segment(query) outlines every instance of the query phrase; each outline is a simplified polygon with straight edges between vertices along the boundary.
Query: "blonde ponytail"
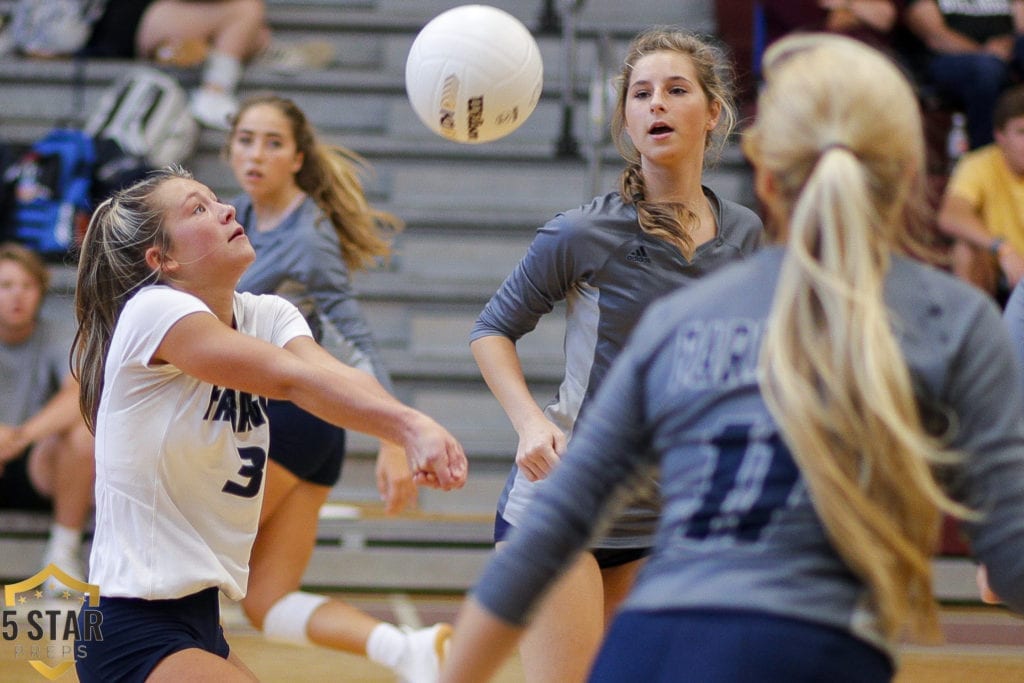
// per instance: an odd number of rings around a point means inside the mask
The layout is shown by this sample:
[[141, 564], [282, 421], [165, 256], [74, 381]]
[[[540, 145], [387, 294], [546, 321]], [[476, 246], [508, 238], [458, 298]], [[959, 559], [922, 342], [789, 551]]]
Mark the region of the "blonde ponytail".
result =
[[969, 513], [948, 498], [936, 482], [931, 467], [957, 459], [924, 429], [910, 373], [894, 331], [899, 324], [885, 306], [884, 286], [892, 249], [898, 247], [906, 232], [902, 220], [916, 169], [924, 168], [919, 113], [909, 84], [886, 57], [854, 41], [837, 37], [805, 35], [781, 41], [765, 56], [767, 87], [760, 100], [758, 119], [745, 141], [746, 151], [776, 181], [789, 240], [761, 352], [762, 393], [807, 483], [815, 507], [837, 552], [868, 587], [882, 632], [893, 639], [906, 627], [925, 639], [938, 636], [937, 612], [933, 596], [931, 557], [938, 540], [942, 511], [962, 516]]

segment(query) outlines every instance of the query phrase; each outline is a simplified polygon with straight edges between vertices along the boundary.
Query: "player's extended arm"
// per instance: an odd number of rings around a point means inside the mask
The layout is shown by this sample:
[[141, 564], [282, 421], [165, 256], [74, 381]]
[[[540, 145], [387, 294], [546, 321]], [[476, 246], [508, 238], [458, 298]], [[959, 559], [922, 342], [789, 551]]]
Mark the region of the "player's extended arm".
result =
[[386, 392], [371, 375], [336, 362], [332, 364], [310, 361], [300, 355], [303, 348], [316, 342], [304, 337], [294, 339], [283, 349], [262, 340], [235, 331], [210, 314], [194, 313], [181, 318], [170, 328], [154, 354], [152, 361], [170, 363], [182, 371], [203, 381], [270, 398], [289, 400], [305, 410], [335, 425], [363, 432], [400, 444], [405, 448], [417, 480], [426, 483], [436, 476], [436, 486], [447, 490], [461, 487], [465, 482], [468, 466], [462, 447], [450, 433], [426, 415], [403, 404]]

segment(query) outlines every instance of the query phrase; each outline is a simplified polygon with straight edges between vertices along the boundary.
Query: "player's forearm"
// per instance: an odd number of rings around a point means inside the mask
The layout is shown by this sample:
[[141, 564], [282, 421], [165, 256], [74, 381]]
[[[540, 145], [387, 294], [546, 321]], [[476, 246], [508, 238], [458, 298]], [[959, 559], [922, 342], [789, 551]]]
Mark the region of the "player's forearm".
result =
[[517, 432], [521, 432], [530, 422], [543, 417], [543, 413], [537, 404], [527, 386], [524, 374], [514, 343], [505, 337], [490, 336], [477, 339], [471, 345], [471, 350], [487, 385], [506, 413]]

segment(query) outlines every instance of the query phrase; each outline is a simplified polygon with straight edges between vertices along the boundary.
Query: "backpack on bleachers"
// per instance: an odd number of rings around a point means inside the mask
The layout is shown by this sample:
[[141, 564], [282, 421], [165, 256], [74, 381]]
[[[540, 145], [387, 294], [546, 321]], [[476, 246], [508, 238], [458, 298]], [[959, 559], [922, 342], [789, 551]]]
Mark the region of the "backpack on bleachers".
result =
[[159, 167], [183, 162], [192, 155], [198, 142], [199, 128], [189, 109], [187, 94], [174, 77], [151, 67], [140, 66], [132, 69], [120, 78], [102, 95], [98, 107], [88, 118], [84, 130], [96, 140], [110, 139], [116, 142], [125, 153], [145, 159], [152, 166]]
[[50, 260], [61, 260], [76, 246], [87, 226], [91, 211], [90, 193], [95, 157], [92, 138], [80, 130], [65, 128], [55, 128], [38, 140], [4, 171], [3, 184], [12, 195], [7, 220], [6, 236], [31, 248]]
[[28, 55], [43, 57], [71, 56], [84, 47], [90, 37], [93, 25], [103, 13], [107, 0], [19, 0], [12, 10], [11, 23], [11, 34], [15, 48]]

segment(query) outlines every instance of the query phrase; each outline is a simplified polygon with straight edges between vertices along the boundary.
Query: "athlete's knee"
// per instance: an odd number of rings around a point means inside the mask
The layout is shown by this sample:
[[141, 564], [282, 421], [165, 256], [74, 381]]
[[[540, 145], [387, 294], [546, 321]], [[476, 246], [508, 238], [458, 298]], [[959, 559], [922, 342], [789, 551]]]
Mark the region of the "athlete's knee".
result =
[[260, 627], [265, 639], [292, 644], [309, 645], [310, 641], [307, 634], [307, 627], [315, 611], [330, 599], [325, 596], [296, 591], [286, 595], [274, 602], [266, 612]]

